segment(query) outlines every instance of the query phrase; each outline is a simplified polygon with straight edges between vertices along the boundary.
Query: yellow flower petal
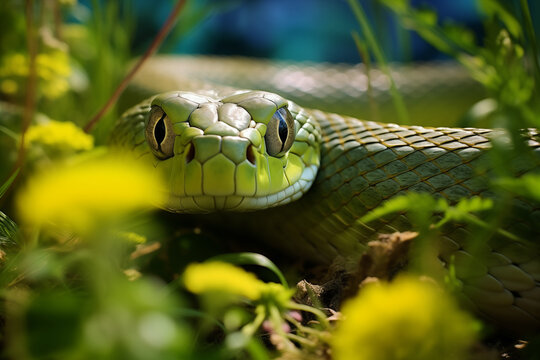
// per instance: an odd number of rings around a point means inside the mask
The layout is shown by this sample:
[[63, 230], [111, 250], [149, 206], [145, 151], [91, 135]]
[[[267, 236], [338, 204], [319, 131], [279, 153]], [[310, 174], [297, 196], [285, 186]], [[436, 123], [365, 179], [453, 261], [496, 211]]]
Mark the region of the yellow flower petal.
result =
[[52, 120], [44, 124], [34, 125], [30, 127], [25, 135], [25, 147], [29, 147], [33, 144], [42, 144], [61, 150], [69, 150], [80, 151], [93, 149], [94, 141], [92, 136], [83, 132], [81, 129], [71, 122], [61, 122]]
[[470, 345], [474, 344], [478, 328], [477, 324], [470, 315], [462, 311], [455, 305], [450, 296], [431, 283], [408, 277], [402, 277], [389, 284], [372, 284], [363, 289], [358, 296], [345, 304], [342, 310], [343, 318], [332, 337], [332, 344], [334, 359], [339, 360], [359, 359], [398, 360], [428, 360], [432, 359], [443, 360], [464, 359]]
[[160, 179], [156, 178], [153, 171], [142, 164], [128, 158], [108, 156], [90, 159], [74, 164], [55, 167], [32, 177], [25, 188], [18, 194], [17, 205], [21, 218], [27, 223], [39, 225], [50, 222], [62, 225], [68, 225], [83, 230], [94, 224], [99, 219], [114, 217], [131, 210], [150, 207], [161, 202], [165, 193]]
[[198, 294], [205, 292], [214, 291], [226, 292], [232, 294], [242, 296], [252, 300], [257, 300], [260, 296], [266, 284], [260, 280], [256, 278], [254, 274], [249, 273], [238, 267], [224, 262], [209, 262], [200, 264], [192, 264], [187, 267], [184, 273], [184, 283], [187, 289], [192, 292]]

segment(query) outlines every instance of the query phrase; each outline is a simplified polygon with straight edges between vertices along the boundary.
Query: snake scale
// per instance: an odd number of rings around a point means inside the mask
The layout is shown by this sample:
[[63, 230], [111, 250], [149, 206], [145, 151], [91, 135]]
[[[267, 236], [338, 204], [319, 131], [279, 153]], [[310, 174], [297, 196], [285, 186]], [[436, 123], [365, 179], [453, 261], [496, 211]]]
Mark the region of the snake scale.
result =
[[[425, 192], [441, 196], [453, 203], [472, 196], [493, 197], [488, 185], [489, 173], [484, 171], [485, 157], [490, 148], [490, 139], [502, 136], [500, 131], [486, 129], [408, 126], [362, 120], [338, 113], [338, 105], [328, 99], [336, 92], [338, 98], [354, 93], [343, 113], [365, 116], [366, 100], [365, 72], [358, 68], [321, 66], [305, 70], [297, 64], [279, 64], [243, 59], [155, 57], [138, 74], [131, 89], [130, 99], [150, 98], [127, 110], [116, 126], [111, 141], [136, 151], [141, 159], [149, 160], [167, 178], [170, 195], [165, 208], [171, 212], [188, 213], [217, 212], [217, 215], [201, 215], [196, 218], [218, 218], [224, 228], [235, 227], [290, 254], [328, 265], [339, 255], [357, 259], [377, 234], [411, 230], [409, 219], [400, 212], [364, 225], [358, 219], [390, 198], [411, 192]], [[446, 229], [437, 240], [441, 268], [452, 263], [462, 284], [464, 299], [480, 314], [507, 329], [533, 331], [540, 329], [540, 249], [533, 241], [539, 237], [540, 204], [518, 198], [508, 211], [512, 215], [506, 229], [534, 240], [521, 243], [495, 237], [479, 246], [471, 246], [467, 228], [459, 225]], [[479, 90], [454, 66], [442, 65], [429, 72], [428, 68], [395, 74], [399, 90], [407, 89], [407, 82], [431, 75], [432, 88], [425, 82], [411, 92], [421, 92], [412, 103], [418, 110], [412, 119], [438, 116], [441, 121], [453, 116], [456, 109], [441, 110], [439, 96], [449, 103], [473, 103], [479, 96]], [[540, 145], [536, 130], [529, 130], [525, 137], [534, 155], [532, 161], [516, 161], [510, 165], [518, 175], [538, 171], [540, 163]], [[372, 77], [375, 95], [384, 98], [388, 88], [387, 80], [376, 72]], [[432, 90], [439, 83], [455, 84], [453, 90]], [[223, 84], [277, 92], [235, 90]], [[386, 117], [388, 104], [383, 102], [381, 114]], [[318, 110], [301, 107], [295, 103], [322, 108]], [[232, 66], [236, 75], [230, 76], [225, 71]]]

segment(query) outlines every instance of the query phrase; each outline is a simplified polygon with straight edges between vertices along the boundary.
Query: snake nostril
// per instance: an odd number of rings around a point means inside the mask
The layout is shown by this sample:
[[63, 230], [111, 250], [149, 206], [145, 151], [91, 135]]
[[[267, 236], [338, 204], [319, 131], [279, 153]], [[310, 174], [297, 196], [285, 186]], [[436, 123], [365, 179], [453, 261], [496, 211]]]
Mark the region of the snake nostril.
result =
[[249, 145], [247, 149], [246, 156], [247, 160], [252, 164], [255, 165], [256, 162], [255, 151], [253, 148], [253, 145]]
[[194, 159], [195, 155], [195, 149], [193, 144], [190, 144], [189, 148], [186, 155], [186, 163], [188, 163], [192, 161]]

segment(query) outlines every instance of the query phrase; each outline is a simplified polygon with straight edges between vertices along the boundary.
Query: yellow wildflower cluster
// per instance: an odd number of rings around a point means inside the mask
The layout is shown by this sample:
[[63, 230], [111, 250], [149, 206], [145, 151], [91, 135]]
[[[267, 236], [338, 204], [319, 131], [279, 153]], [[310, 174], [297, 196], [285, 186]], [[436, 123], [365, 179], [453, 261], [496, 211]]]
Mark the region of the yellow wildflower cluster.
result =
[[[40, 94], [45, 97], [51, 99], [56, 99], [65, 93], [69, 88], [69, 84], [68, 79], [71, 73], [70, 61], [67, 53], [59, 50], [54, 50], [46, 53], [41, 53], [36, 56], [36, 74], [40, 82]], [[27, 77], [29, 73], [29, 61], [27, 56], [16, 52], [15, 54], [7, 55], [0, 66], [0, 91], [9, 95], [14, 95], [21, 92], [20, 85], [23, 79]]]
[[94, 140], [92, 136], [83, 132], [81, 129], [71, 122], [63, 122], [51, 120], [43, 124], [32, 125], [25, 134], [25, 147], [30, 148], [35, 145], [43, 145], [61, 151], [84, 151], [91, 150], [94, 145]]
[[83, 159], [76, 163], [66, 164], [49, 169], [31, 178], [24, 189], [18, 194], [17, 201], [18, 208], [21, 218], [28, 224], [41, 225], [51, 222], [56, 224], [69, 226], [82, 231], [89, 229], [99, 221], [116, 217], [132, 210], [150, 207], [161, 204], [165, 193], [162, 182], [154, 175], [155, 173], [139, 162], [123, 157], [114, 157], [109, 155]]
[[219, 292], [245, 298], [259, 303], [267, 310], [272, 307], [282, 310], [287, 308], [295, 290], [289, 289], [278, 283], [266, 283], [260, 280], [253, 274], [248, 272], [237, 266], [225, 262], [217, 261], [211, 261], [206, 263], [196, 264], [190, 264], [184, 272], [183, 278], [186, 289], [198, 295], [202, 294]]
[[344, 305], [342, 313], [344, 318], [339, 324], [332, 338], [332, 345], [335, 360], [363, 359], [394, 360], [456, 360], [466, 358], [467, 351], [476, 339], [478, 325], [469, 315], [458, 308], [451, 297], [433, 283], [410, 277], [402, 277], [389, 284], [381, 283], [372, 284], [363, 289], [358, 296]]
[[260, 298], [266, 284], [260, 280], [253, 274], [249, 273], [238, 267], [227, 263], [215, 261], [201, 264], [192, 264], [187, 267], [184, 273], [184, 283], [187, 289], [192, 292], [198, 294], [214, 291], [224, 292], [245, 297], [251, 300], [256, 300]]

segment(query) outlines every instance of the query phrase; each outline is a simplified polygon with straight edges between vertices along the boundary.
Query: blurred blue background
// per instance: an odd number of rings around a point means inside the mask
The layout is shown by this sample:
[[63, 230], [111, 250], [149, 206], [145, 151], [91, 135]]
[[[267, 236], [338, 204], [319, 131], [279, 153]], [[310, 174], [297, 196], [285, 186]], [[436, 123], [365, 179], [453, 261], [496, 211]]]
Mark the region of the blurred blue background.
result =
[[[351, 36], [351, 31], [360, 29], [347, 2], [343, 0], [239, 0], [204, 1], [190, 1], [182, 13], [176, 33], [171, 36], [161, 51], [188, 54], [239, 55], [277, 59], [355, 63], [361, 61]], [[376, 0], [361, 0], [361, 5], [365, 8], [375, 32], [388, 60], [402, 62], [437, 59], [443, 56], [416, 35], [403, 29], [396, 21], [394, 16]], [[450, 22], [466, 25], [482, 38], [482, 12], [476, 0], [413, 0], [412, 4], [434, 9], [442, 22]], [[140, 0], [136, 2], [137, 26], [134, 43], [136, 52], [142, 52], [165, 20], [174, 4], [172, 0], [152, 1]], [[529, 1], [534, 18], [540, 9], [539, 1]], [[517, 1], [508, 0], [508, 4], [518, 6]]]

